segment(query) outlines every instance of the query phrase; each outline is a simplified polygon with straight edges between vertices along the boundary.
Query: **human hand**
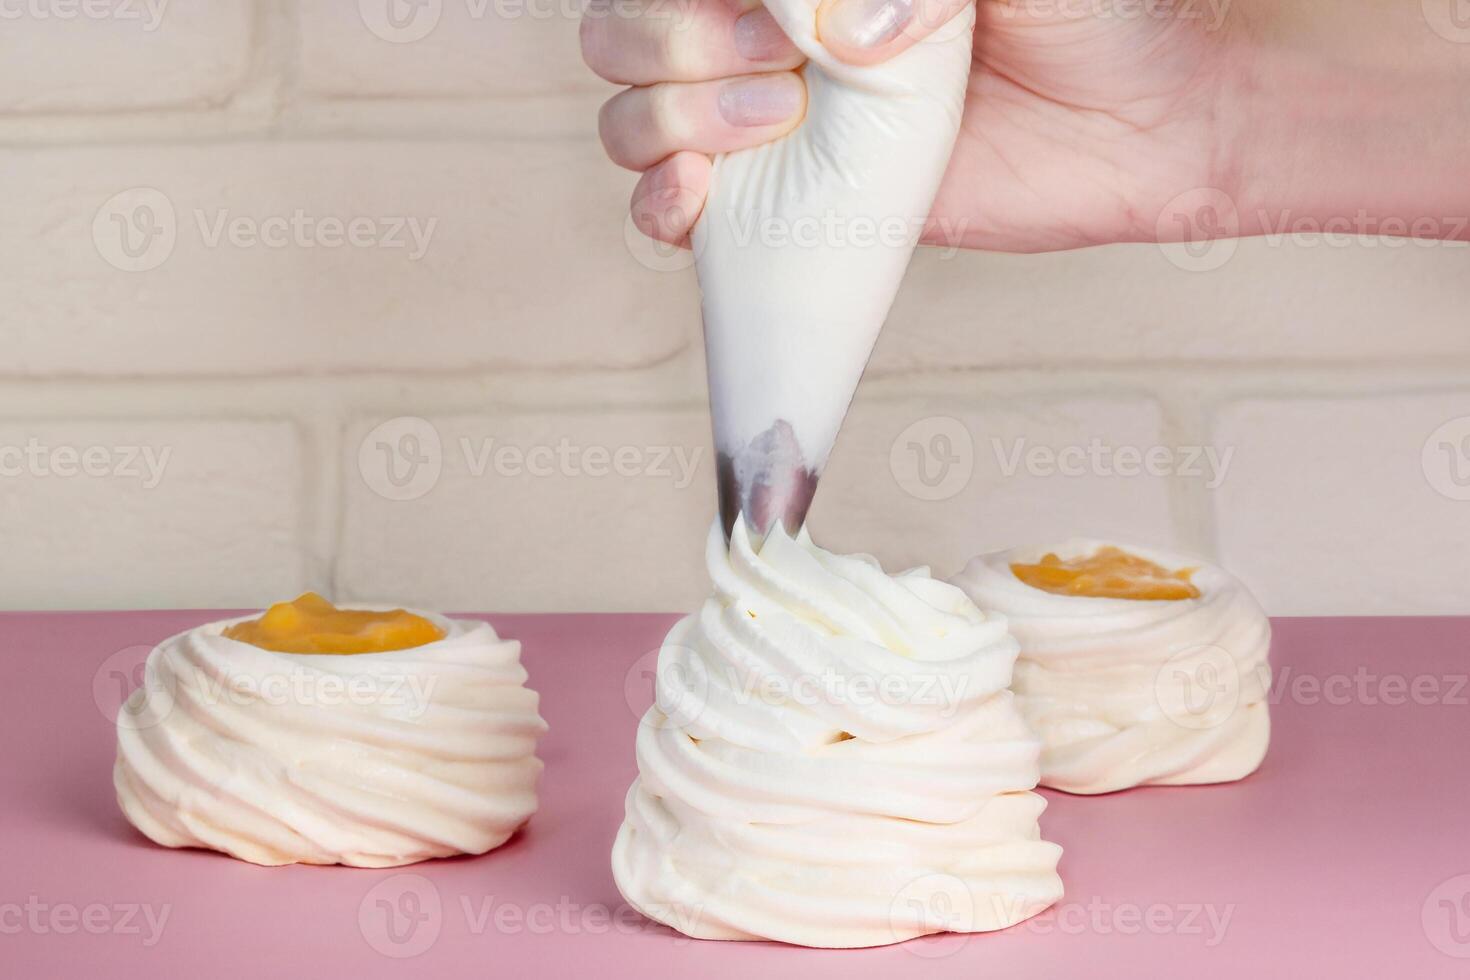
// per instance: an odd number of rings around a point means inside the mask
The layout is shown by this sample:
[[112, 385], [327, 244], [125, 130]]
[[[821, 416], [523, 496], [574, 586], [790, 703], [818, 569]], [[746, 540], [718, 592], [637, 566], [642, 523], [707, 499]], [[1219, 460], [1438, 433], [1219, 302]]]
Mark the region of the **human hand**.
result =
[[[1160, 206], [1185, 188], [1219, 186], [1231, 156], [1219, 120], [1234, 77], [1229, 25], [1205, 18], [1077, 16], [1063, 0], [1038, 0], [1033, 14], [1018, 0], [981, 0], [965, 114], [955, 151], [928, 225], [927, 242], [1012, 251], [1046, 250], [1152, 237]], [[799, 125], [806, 105], [800, 55], [765, 10], [744, 0], [694, 0], [692, 6], [647, 5], [634, 18], [591, 7], [582, 27], [584, 57], [600, 76], [630, 86], [603, 106], [598, 129], [613, 162], [644, 173], [633, 195], [634, 220], [645, 233], [669, 243], [684, 243], [708, 190], [712, 155], [774, 140]], [[852, 63], [878, 63], [919, 41], [966, 6], [955, 0], [922, 0], [916, 8], [865, 0], [827, 0], [819, 14], [819, 35], [835, 56]]]
[[[1431, 94], [1459, 90], [1470, 80], [1470, 46], [1450, 44], [1426, 24], [1416, 5], [1280, 7], [1264, 0], [978, 0], [972, 68], [960, 134], [923, 238], [927, 243], [1005, 251], [1047, 251], [1114, 242], [1178, 240], [1200, 232], [1258, 235], [1299, 219], [1326, 225], [1348, 219], [1358, 234], [1392, 233], [1422, 217], [1420, 237], [1470, 237], [1466, 223], [1439, 219], [1470, 208], [1459, 162], [1470, 139], [1470, 113]], [[681, 0], [676, 16], [666, 0], [646, 0], [638, 16], [596, 14], [612, 0], [595, 0], [582, 29], [584, 58], [604, 78], [632, 86], [604, 105], [599, 131], [613, 161], [643, 173], [633, 196], [633, 217], [645, 234], [672, 244], [684, 244], [708, 192], [712, 155], [777, 139], [799, 124], [805, 108], [800, 55], [754, 0]], [[881, 62], [919, 41], [964, 7], [962, 0], [822, 0], [817, 33], [837, 58], [860, 65]], [[1200, 193], [1228, 210], [1213, 229], [1196, 229], [1180, 219]]]

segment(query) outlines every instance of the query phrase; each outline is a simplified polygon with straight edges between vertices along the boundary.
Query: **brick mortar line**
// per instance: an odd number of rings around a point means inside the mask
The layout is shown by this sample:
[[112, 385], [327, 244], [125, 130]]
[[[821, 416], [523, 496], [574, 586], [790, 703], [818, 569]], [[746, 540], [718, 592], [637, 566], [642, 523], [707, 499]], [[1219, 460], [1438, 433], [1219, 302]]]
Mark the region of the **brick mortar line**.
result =
[[1121, 362], [1040, 361], [964, 366], [897, 365], [870, 370], [866, 376], [875, 379], [901, 379], [910, 377], [976, 374], [991, 375], [1035, 374], [1040, 375], [1085, 373], [1090, 374], [1159, 373], [1209, 375], [1232, 374], [1266, 374], [1339, 372], [1344, 373], [1374, 372], [1470, 370], [1470, 353], [1446, 355], [1414, 355], [1395, 359], [1367, 356], [1351, 358], [1319, 358], [1307, 359], [1265, 358], [1257, 360], [1213, 360], [1193, 359]]
[[[1409, 378], [1415, 387], [1425, 378], [1470, 379], [1470, 356], [1350, 361], [1345, 360], [1230, 362], [1140, 362], [1115, 364], [1059, 363], [1054, 365], [1034, 363], [964, 367], [922, 366], [867, 370], [862, 387], [882, 389], [922, 381], [943, 384], [981, 378], [988, 384], [1020, 381], [1046, 386], [1059, 379], [1073, 384], [1079, 379], [1108, 385], [1147, 384], [1155, 388], [1180, 379], [1230, 388], [1261, 381], [1271, 384], [1370, 383], [1398, 384]], [[304, 383], [348, 386], [373, 383], [492, 384], [508, 379], [553, 383], [574, 379], [582, 382], [621, 379], [678, 368], [703, 374], [703, 348], [690, 333], [681, 343], [666, 353], [641, 363], [620, 366], [577, 361], [559, 365], [485, 365], [454, 369], [345, 369], [324, 371], [163, 374], [67, 374], [0, 371], [0, 381], [16, 386], [81, 386]]]
[[[311, 406], [324, 397], [349, 410], [370, 404], [384, 404], [547, 409], [612, 408], [645, 410], [703, 408], [705, 397], [702, 375], [682, 355], [648, 367], [628, 369], [506, 370], [450, 374], [377, 372], [351, 375], [104, 377], [8, 378], [0, 395], [0, 414], [34, 415], [38, 400], [55, 399], [66, 417], [107, 410], [107, 402], [124, 412], [136, 412], [139, 404], [187, 404], [191, 417], [198, 414], [201, 400], [215, 411], [252, 410], [266, 396], [276, 405]], [[951, 400], [973, 396], [980, 405], [1005, 397], [1025, 402], [1061, 396], [1150, 397], [1163, 402], [1176, 390], [1197, 392], [1211, 415], [1222, 402], [1256, 398], [1389, 397], [1400, 395], [1470, 392], [1470, 377], [1456, 367], [1391, 371], [1326, 367], [1196, 374], [1162, 369], [1133, 369], [1110, 372], [915, 372], [864, 379], [857, 398], [873, 403], [915, 399]], [[73, 405], [79, 396], [98, 400], [79, 412]], [[590, 385], [602, 389], [592, 397], [581, 395]]]

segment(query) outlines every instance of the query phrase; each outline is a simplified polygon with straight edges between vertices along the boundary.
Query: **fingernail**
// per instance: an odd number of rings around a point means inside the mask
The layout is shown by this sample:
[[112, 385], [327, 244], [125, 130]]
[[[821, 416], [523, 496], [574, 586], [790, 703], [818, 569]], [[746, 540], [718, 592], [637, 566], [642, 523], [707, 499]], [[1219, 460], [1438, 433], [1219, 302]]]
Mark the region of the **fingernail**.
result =
[[822, 33], [826, 37], [856, 48], [874, 48], [893, 40], [908, 26], [913, 17], [913, 0], [837, 0], [822, 23]]
[[733, 81], [724, 85], [717, 98], [720, 115], [731, 125], [749, 127], [775, 124], [789, 119], [798, 109], [802, 96], [801, 83], [793, 74], [781, 73]]
[[774, 61], [794, 53], [795, 48], [768, 11], [762, 7], [742, 15], [734, 24], [734, 41], [737, 51], [744, 59], [757, 62]]

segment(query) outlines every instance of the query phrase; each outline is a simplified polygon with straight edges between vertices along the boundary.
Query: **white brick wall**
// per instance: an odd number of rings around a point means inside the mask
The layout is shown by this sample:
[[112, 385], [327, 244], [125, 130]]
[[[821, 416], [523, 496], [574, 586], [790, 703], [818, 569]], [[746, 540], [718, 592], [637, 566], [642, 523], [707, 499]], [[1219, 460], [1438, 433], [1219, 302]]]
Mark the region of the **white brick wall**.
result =
[[1039, 255], [1005, 255], [927, 250], [914, 262], [874, 363], [880, 371], [930, 366], [1007, 367], [1053, 364], [1084, 365], [1286, 362], [1296, 365], [1359, 363], [1387, 360], [1446, 358], [1470, 359], [1470, 333], [1464, 277], [1470, 265], [1470, 244], [1367, 240], [1350, 248], [1266, 237], [1240, 241], [1228, 262], [1206, 273], [1180, 270], [1154, 245], [1130, 245]]
[[[0, 24], [0, 172], [6, 176], [0, 259], [0, 606], [7, 608], [258, 605], [302, 589], [449, 608], [575, 610], [687, 608], [703, 594], [702, 535], [713, 510], [696, 288], [685, 265], [630, 236], [624, 209], [633, 178], [604, 162], [594, 135], [596, 102], [607, 89], [578, 66], [575, 18], [558, 3], [427, 3], [434, 20], [388, 24], [373, 3], [219, 0], [165, 5], [155, 30], [118, 18], [25, 18]], [[915, 263], [818, 498], [812, 527], [831, 547], [871, 551], [896, 568], [925, 562], [948, 575], [976, 550], [1085, 533], [1170, 545], [1224, 559], [1279, 613], [1470, 613], [1470, 248], [1261, 239], [1242, 243], [1218, 269], [1188, 272], [1157, 247], [1131, 246], [1040, 256], [926, 253]], [[1118, 453], [1214, 451], [1221, 471], [1119, 474]], [[117, 472], [119, 449], [170, 451], [156, 486]], [[1060, 473], [1052, 459], [1096, 451], [1107, 461]]]
[[[495, 414], [428, 419], [421, 425], [377, 417], [356, 420], [348, 427], [343, 458], [345, 517], [337, 583], [352, 594], [464, 609], [484, 607], [568, 611], [596, 608], [626, 611], [687, 607], [698, 601], [707, 586], [690, 570], [701, 555], [704, 536], [714, 515], [714, 482], [706, 416], [692, 408], [656, 412], [574, 408], [565, 412], [525, 411], [508, 406]], [[400, 439], [418, 433], [428, 461], [414, 485]], [[392, 465], [403, 486], [395, 487], [387, 471]]]
[[68, 0], [29, 0], [6, 5], [0, 21], [0, 112], [53, 112], [120, 111], [166, 107], [202, 107], [223, 104], [245, 80], [250, 62], [255, 19], [252, 0]]
[[601, 90], [603, 83], [582, 67], [576, 22], [581, 5], [577, 0], [452, 0], [400, 6], [408, 16], [390, 19], [392, 0], [363, 0], [363, 4], [343, 2], [301, 3], [298, 12], [301, 50], [299, 77], [302, 90], [308, 95], [351, 98], [417, 96], [502, 98]]
[[250, 604], [261, 595], [300, 589], [308, 579], [302, 545], [301, 482], [303, 452], [293, 424], [284, 421], [78, 420], [35, 419], [0, 422], [0, 501], [0, 538], [5, 544], [3, 591], [9, 608], [50, 609], [81, 605], [117, 608], [155, 604], [164, 596], [181, 606]]
[[951, 576], [978, 552], [1086, 534], [1170, 546], [1177, 545], [1169, 480], [1157, 477], [1069, 476], [1048, 466], [1046, 452], [1087, 444], [1093, 438], [1117, 445], [1152, 446], [1164, 440], [1161, 406], [1149, 396], [1125, 391], [1109, 396], [1041, 390], [982, 391], [969, 379], [940, 386], [925, 381], [925, 394], [915, 395], [911, 384], [885, 386], [905, 393], [863, 399], [851, 414], [850, 427], [832, 461], [812, 523], [814, 536], [833, 547], [873, 553], [895, 567], [930, 565], [937, 574]]
[[1253, 398], [1226, 406], [1220, 413], [1214, 438], [1221, 444], [1238, 447], [1232, 474], [1220, 490], [1218, 534], [1223, 558], [1249, 582], [1287, 608], [1304, 613], [1386, 614], [1404, 611], [1463, 615], [1470, 606], [1470, 387], [1373, 398], [1325, 394], [1317, 397]]
[[668, 358], [686, 344], [685, 316], [693, 288], [632, 262], [622, 234], [626, 182], [589, 143], [295, 142], [251, 140], [193, 145], [0, 149], [14, 197], [0, 245], [0, 292], [9, 300], [0, 314], [22, 370], [38, 374], [213, 374], [290, 372], [467, 370], [510, 367], [639, 366]]

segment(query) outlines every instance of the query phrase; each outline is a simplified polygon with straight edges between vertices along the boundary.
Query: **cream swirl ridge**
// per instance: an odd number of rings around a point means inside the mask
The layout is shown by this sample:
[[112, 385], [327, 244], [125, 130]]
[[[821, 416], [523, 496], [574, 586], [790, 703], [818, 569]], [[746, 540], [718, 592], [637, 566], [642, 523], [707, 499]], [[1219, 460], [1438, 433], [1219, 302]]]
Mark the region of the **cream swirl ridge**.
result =
[[979, 931], [1003, 927], [1034, 914], [1061, 897], [1057, 847], [1040, 839], [1037, 821], [1045, 802], [1034, 794], [1039, 747], [1005, 691], [1017, 650], [1001, 617], [984, 617], [959, 590], [918, 570], [890, 577], [870, 558], [833, 555], [775, 529], [757, 554], [738, 521], [728, 550], [717, 526], [710, 534], [707, 555], [715, 595], [671, 631], [660, 652], [656, 702], [640, 726], [637, 747], [640, 775], [628, 794], [627, 816], [612, 853], [615, 876], [624, 896], [645, 914], [700, 939], [771, 939], [826, 948], [879, 945], [940, 931]]
[[1261, 765], [1269, 740], [1269, 620], [1244, 585], [1219, 566], [1153, 549], [1128, 546], [1123, 550], [1169, 569], [1190, 568], [1198, 598], [1172, 599], [1104, 598], [1053, 593], [1021, 581], [1010, 566], [1032, 562], [1048, 551], [1066, 560], [1092, 555], [1109, 542], [1078, 538], [1050, 548], [1029, 548], [978, 556], [953, 580], [983, 609], [1005, 615], [1022, 649], [1012, 685], [1022, 714], [1043, 741], [1041, 785], [1083, 794], [1109, 792], [1134, 786], [1216, 783], [1243, 778]]
[[348, 655], [278, 653], [222, 636], [233, 620], [205, 625], [164, 640], [148, 655], [143, 682], [120, 714], [114, 781], [124, 815], [145, 835], [163, 846], [212, 848], [263, 866], [299, 863], [386, 867], [461, 853], [480, 854], [502, 844], [536, 809], [535, 785], [543, 764], [534, 755], [536, 740], [546, 729], [535, 692], [526, 687], [518, 642], [500, 639], [488, 624], [421, 613], [445, 632], [443, 639], [407, 649]]

